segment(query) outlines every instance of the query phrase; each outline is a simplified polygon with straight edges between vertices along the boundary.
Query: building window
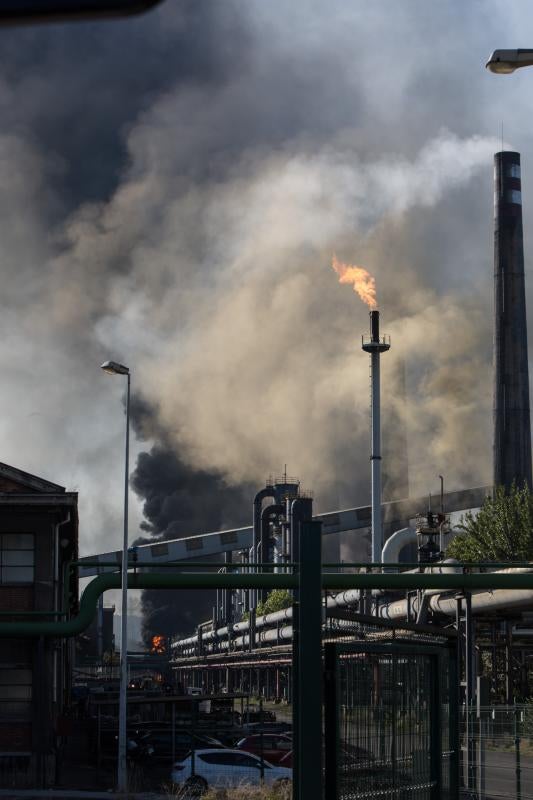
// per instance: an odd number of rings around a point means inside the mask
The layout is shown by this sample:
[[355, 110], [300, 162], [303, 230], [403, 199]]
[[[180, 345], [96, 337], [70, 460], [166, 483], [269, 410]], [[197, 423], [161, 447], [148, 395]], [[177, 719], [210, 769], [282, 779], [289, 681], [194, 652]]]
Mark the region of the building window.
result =
[[32, 670], [27, 668], [11, 668], [0, 665], [0, 720], [15, 719], [21, 721], [31, 720], [32, 702]]
[[34, 580], [34, 535], [27, 533], [6, 533], [0, 535], [0, 584], [32, 584]]

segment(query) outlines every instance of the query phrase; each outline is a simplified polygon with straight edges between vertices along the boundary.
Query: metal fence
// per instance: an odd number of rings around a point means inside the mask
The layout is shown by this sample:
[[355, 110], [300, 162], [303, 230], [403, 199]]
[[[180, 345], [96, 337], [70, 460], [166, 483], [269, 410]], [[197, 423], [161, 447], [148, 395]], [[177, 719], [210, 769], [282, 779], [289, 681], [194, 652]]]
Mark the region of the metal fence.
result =
[[461, 710], [460, 719], [462, 767], [461, 772], [462, 796], [479, 800], [498, 800], [504, 798], [511, 800], [528, 800], [533, 797], [533, 704], [519, 704], [512, 706], [484, 706]]
[[443, 645], [417, 644], [398, 641], [392, 642], [331, 643], [326, 645], [326, 694], [325, 698], [326, 744], [326, 800], [362, 800], [373, 797], [408, 800], [429, 800], [456, 797], [458, 780], [458, 746], [456, 736], [456, 712], [455, 649], [449, 644]]
[[[162, 793], [162, 789], [183, 798], [200, 796], [206, 789], [236, 788], [253, 796], [254, 790], [264, 786], [276, 786], [283, 796], [291, 796], [292, 770], [292, 708], [288, 705], [270, 702], [262, 696], [217, 694], [180, 696], [128, 697], [128, 749], [129, 771], [136, 789]], [[96, 783], [110, 781], [116, 767], [118, 736], [117, 713], [117, 699], [95, 696], [87, 709], [86, 727], [90, 732], [88, 754], [94, 770]]]

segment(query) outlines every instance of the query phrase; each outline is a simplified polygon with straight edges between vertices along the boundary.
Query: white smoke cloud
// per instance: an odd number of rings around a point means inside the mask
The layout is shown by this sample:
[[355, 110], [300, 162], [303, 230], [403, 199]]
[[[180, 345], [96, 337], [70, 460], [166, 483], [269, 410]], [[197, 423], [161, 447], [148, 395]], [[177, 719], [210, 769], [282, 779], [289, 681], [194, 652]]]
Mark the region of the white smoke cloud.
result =
[[[384, 329], [393, 336], [393, 348], [383, 361], [385, 400], [396, 391], [386, 365], [401, 356], [407, 361], [408, 401], [402, 412], [407, 420], [413, 489], [426, 492], [428, 475], [445, 473], [448, 485], [480, 484], [490, 478], [491, 164], [501, 115], [511, 120], [505, 138], [530, 157], [518, 120], [529, 101], [481, 70], [497, 31], [512, 36], [529, 17], [528, 6], [519, 2], [512, 13], [490, 1], [470, 10], [451, 0], [430, 10], [425, 2], [364, 5], [251, 2], [245, 11], [229, 1], [193, 12], [166, 5], [143, 25], [96, 27], [88, 40], [95, 52], [69, 72], [67, 61], [84, 39], [72, 30], [33, 33], [42, 50], [15, 46], [0, 58], [0, 97], [5, 133], [0, 139], [0, 257], [3, 268], [0, 421], [2, 460], [80, 490], [82, 553], [120, 546], [123, 455], [122, 384], [99, 373], [100, 362], [112, 356], [133, 366], [133, 387], [151, 401], [170, 440], [192, 466], [221, 469], [229, 482], [260, 481], [285, 464], [316, 492], [318, 507], [364, 502], [368, 468], [368, 362], [359, 349], [359, 336], [367, 327], [366, 311], [348, 288], [339, 286], [330, 265], [331, 254], [365, 265], [376, 276]], [[108, 125], [117, 130], [112, 147], [101, 133]], [[136, 102], [135, 86], [154, 75]], [[149, 49], [154, 39], [170, 61]], [[524, 197], [526, 213], [529, 182], [525, 166]], [[120, 75], [116, 89], [106, 76]], [[91, 169], [99, 176], [89, 191]], [[131, 530], [142, 515], [136, 507]]]

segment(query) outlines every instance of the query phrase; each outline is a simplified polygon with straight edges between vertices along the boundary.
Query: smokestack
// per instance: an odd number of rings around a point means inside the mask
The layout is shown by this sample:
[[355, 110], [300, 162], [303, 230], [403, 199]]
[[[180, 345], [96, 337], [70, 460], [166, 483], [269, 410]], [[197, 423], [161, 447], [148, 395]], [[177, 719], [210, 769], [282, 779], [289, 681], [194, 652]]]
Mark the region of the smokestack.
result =
[[514, 480], [520, 487], [525, 482], [532, 487], [531, 437], [524, 267], [521, 190], [520, 154], [515, 152], [500, 152], [495, 154], [495, 239], [494, 260], [495, 320], [494, 343], [494, 440], [493, 451], [494, 485], [505, 487], [508, 491]]
[[371, 468], [372, 548], [371, 559], [372, 563], [379, 563], [381, 559], [383, 540], [381, 510], [381, 434], [380, 411], [380, 354], [390, 349], [390, 339], [386, 336], [380, 337], [379, 328], [379, 310], [371, 310], [370, 315], [370, 338], [363, 336], [362, 349], [371, 354]]

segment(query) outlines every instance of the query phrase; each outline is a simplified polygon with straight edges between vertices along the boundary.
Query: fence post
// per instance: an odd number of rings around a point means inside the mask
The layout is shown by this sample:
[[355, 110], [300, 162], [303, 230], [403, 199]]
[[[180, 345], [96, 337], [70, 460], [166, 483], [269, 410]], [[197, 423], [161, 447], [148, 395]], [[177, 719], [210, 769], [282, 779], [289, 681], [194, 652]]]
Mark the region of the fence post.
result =
[[324, 664], [325, 668], [324, 693], [325, 757], [325, 800], [337, 800], [339, 787], [338, 782], [339, 725], [339, 715], [338, 711], [340, 699], [338, 689], [338, 658], [336, 645], [331, 642], [324, 645]]
[[520, 741], [518, 721], [518, 709], [515, 703], [514, 708], [514, 733], [515, 755], [515, 766], [516, 788], [516, 800], [521, 800], [522, 795], [521, 790], [521, 764]]
[[297, 737], [295, 744], [296, 768], [294, 800], [321, 800], [323, 796], [322, 751], [322, 703], [323, 683], [322, 660], [322, 633], [321, 544], [322, 523], [318, 521], [300, 522], [299, 573], [299, 588], [297, 621], [298, 631], [297, 678], [293, 709], [295, 718]]
[[458, 631], [457, 642], [450, 642], [448, 646], [448, 675], [449, 681], [448, 685], [449, 697], [449, 742], [451, 755], [449, 780], [450, 790], [450, 798], [454, 799], [459, 797], [459, 772], [461, 751], [459, 729], [459, 684], [458, 665], [456, 648], [459, 644], [460, 635]]

